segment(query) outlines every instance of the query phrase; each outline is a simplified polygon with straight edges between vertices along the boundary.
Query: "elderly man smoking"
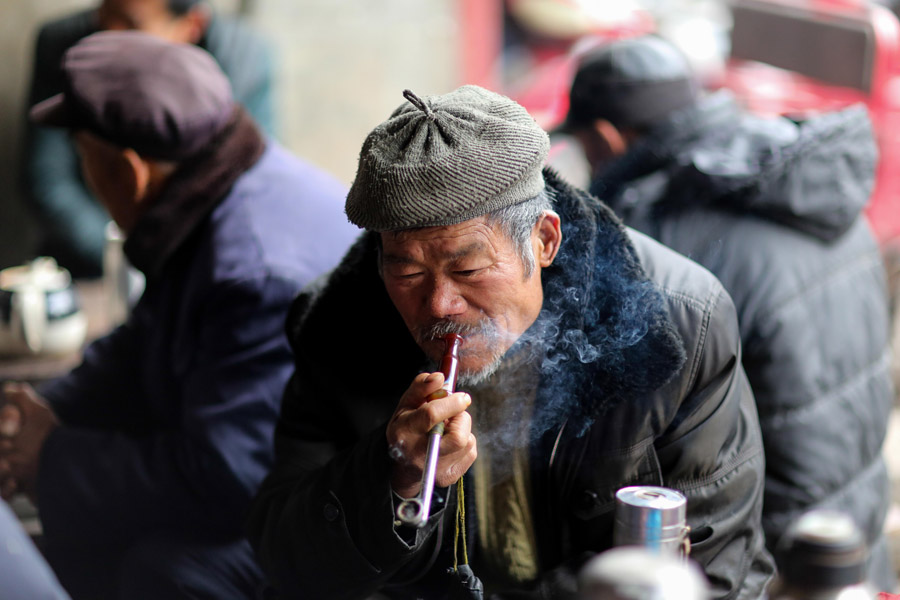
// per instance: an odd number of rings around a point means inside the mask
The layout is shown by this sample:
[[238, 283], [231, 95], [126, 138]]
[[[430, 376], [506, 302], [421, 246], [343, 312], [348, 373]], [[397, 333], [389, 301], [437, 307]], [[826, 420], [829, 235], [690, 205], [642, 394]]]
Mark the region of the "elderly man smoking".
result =
[[[687, 495], [694, 559], [703, 567], [718, 597], [759, 598], [773, 569], [759, 528], [764, 462], [753, 399], [740, 364], [739, 336], [732, 301], [715, 278], [692, 262], [622, 225], [603, 203], [542, 168], [548, 149], [548, 137], [523, 108], [507, 98], [471, 85], [444, 95], [421, 98], [413, 95], [367, 137], [345, 208], [350, 220], [367, 231], [328, 278], [297, 300], [288, 325], [296, 362], [276, 433], [276, 464], [254, 501], [249, 524], [251, 542], [274, 586], [289, 597], [366, 598], [377, 592], [391, 598], [456, 598], [462, 565], [468, 562], [491, 597], [563, 597], [575, 591], [574, 572], [588, 557], [611, 546], [614, 494], [626, 484], [666, 485]], [[436, 495], [425, 526], [413, 529], [394, 518], [400, 500], [419, 494], [429, 429], [445, 421], [436, 476]], [[458, 392], [426, 402], [444, 381], [436, 368], [447, 331], [463, 334]]]

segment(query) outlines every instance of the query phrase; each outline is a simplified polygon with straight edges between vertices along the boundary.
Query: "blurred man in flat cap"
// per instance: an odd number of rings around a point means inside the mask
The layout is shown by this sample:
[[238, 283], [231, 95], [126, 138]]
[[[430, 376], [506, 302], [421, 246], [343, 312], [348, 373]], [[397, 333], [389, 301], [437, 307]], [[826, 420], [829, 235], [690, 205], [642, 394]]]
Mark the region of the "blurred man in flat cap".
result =
[[31, 117], [41, 123], [69, 128], [79, 150], [86, 178], [125, 236], [124, 253], [147, 278], [147, 289], [125, 324], [86, 349], [82, 366], [36, 392], [24, 383], [5, 385], [4, 438], [0, 443], [0, 481], [5, 496], [21, 489], [37, 501], [43, 529], [46, 556], [74, 598], [254, 598], [262, 577], [242, 532], [243, 515], [255, 490], [272, 463], [272, 439], [280, 398], [291, 371], [291, 356], [284, 330], [286, 312], [304, 284], [336, 264], [358, 233], [342, 213], [345, 186], [264, 138], [247, 112], [233, 100], [230, 84], [209, 53], [189, 44], [174, 44], [142, 32], [99, 32], [75, 44], [63, 60], [64, 92], [32, 108]]
[[[274, 134], [273, 65], [270, 49], [263, 39], [242, 20], [216, 13], [205, 0], [100, 0], [96, 6], [59, 17], [43, 24], [37, 34], [28, 100], [28, 107], [61, 92], [63, 88], [63, 77], [60, 66], [64, 53], [81, 39], [96, 32], [108, 30], [140, 30], [174, 42], [195, 44], [211, 54], [230, 81], [236, 101], [243, 105], [264, 132]], [[111, 217], [86, 184], [81, 174], [74, 145], [63, 131], [30, 122], [26, 126], [22, 184], [25, 201], [38, 226], [38, 253], [54, 257], [76, 277], [96, 277], [101, 275], [105, 228]]]
[[[739, 333], [732, 300], [709, 271], [622, 225], [605, 205], [544, 169], [549, 138], [523, 108], [507, 98], [473, 85], [443, 95], [420, 97], [406, 90], [406, 101], [365, 139], [345, 209], [351, 221], [366, 230], [335, 271], [302, 294], [287, 325], [296, 361], [276, 432], [276, 464], [252, 505], [248, 536], [274, 588], [286, 597], [321, 598], [420, 598], [481, 597], [470, 570], [489, 598], [564, 598], [575, 594], [577, 569], [590, 557], [612, 545], [614, 493], [626, 485], [667, 486], [686, 494], [693, 558], [703, 567], [717, 598], [760, 598], [773, 569], [760, 529], [764, 459], [753, 398], [740, 363]], [[399, 503], [420, 493], [428, 431], [444, 422], [429, 520], [419, 529], [395, 517]], [[438, 370], [448, 333], [462, 334], [457, 392], [436, 399], [445, 377]]]
[[886, 276], [878, 245], [863, 212], [874, 183], [877, 150], [866, 109], [858, 106], [796, 122], [783, 118], [764, 118], [745, 113], [729, 93], [701, 94], [690, 65], [679, 49], [658, 36], [647, 36], [605, 44], [584, 55], [572, 85], [570, 110], [565, 127], [581, 140], [595, 171], [592, 189], [630, 225], [706, 266], [719, 278], [735, 302], [741, 329], [744, 366], [756, 398], [767, 458], [763, 525], [772, 551], [789, 524], [807, 510], [825, 507], [849, 512], [866, 534], [872, 553], [869, 576], [883, 590], [893, 590], [896, 579], [883, 526], [890, 502], [890, 479], [881, 453], [894, 396], [890, 372], [889, 324]]

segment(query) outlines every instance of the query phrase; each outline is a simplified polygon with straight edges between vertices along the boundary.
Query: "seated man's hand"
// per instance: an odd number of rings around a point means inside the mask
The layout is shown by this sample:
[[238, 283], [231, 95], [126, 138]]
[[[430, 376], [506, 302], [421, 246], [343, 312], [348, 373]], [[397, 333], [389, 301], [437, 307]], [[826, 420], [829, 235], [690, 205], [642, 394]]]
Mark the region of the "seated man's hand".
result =
[[[21, 426], [21, 414], [18, 408], [11, 404], [0, 405], [0, 440], [14, 437], [19, 433]], [[0, 495], [3, 499], [8, 500], [18, 491], [18, 483], [11, 473], [10, 463], [2, 453], [0, 453]]]
[[23, 383], [6, 383], [3, 388], [3, 402], [0, 408], [0, 494], [7, 497], [16, 491], [24, 491], [35, 502], [36, 483], [41, 449], [47, 437], [58, 425], [58, 419], [44, 399], [40, 397], [30, 385]]
[[435, 479], [436, 487], [447, 487], [456, 482], [472, 465], [477, 455], [475, 437], [471, 431], [472, 421], [466, 409], [472, 402], [468, 394], [459, 392], [428, 400], [429, 395], [442, 392], [443, 373], [420, 373], [403, 395], [387, 427], [387, 442], [395, 463], [391, 483], [393, 491], [403, 498], [415, 497], [420, 491], [427, 449], [428, 432], [438, 423], [445, 422], [445, 428], [441, 443]]

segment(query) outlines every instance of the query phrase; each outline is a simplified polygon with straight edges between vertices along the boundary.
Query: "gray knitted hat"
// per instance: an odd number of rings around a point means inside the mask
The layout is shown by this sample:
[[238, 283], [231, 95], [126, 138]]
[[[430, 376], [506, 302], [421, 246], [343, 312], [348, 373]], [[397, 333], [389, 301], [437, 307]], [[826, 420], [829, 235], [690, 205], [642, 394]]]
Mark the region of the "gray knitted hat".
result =
[[366, 139], [361, 150], [357, 174], [348, 195], [345, 210], [350, 221], [360, 227], [377, 232], [455, 224], [534, 197], [543, 189], [542, 167], [549, 150], [549, 137], [523, 107], [506, 97], [476, 86], [466, 85], [446, 94], [421, 99], [408, 90], [403, 92], [408, 101], [395, 110], [389, 119], [375, 128]]

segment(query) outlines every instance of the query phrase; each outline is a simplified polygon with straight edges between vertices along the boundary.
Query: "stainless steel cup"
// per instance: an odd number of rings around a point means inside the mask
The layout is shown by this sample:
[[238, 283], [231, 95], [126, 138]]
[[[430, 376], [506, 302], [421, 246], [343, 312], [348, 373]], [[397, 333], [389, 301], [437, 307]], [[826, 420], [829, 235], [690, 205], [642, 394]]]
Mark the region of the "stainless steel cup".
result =
[[676, 490], [653, 486], [631, 486], [620, 489], [616, 494], [616, 502], [614, 532], [614, 546], [641, 546], [662, 553], [686, 557], [689, 553], [689, 528], [686, 524], [686, 497]]

